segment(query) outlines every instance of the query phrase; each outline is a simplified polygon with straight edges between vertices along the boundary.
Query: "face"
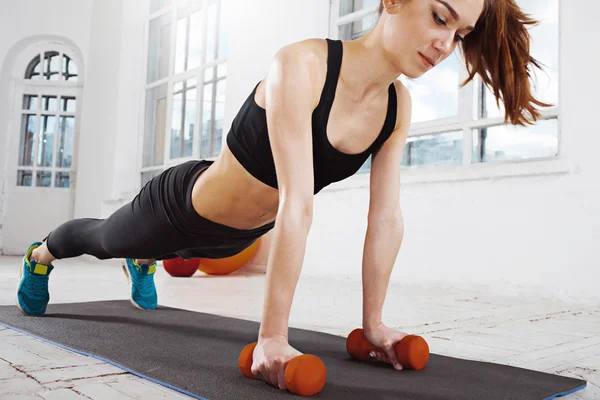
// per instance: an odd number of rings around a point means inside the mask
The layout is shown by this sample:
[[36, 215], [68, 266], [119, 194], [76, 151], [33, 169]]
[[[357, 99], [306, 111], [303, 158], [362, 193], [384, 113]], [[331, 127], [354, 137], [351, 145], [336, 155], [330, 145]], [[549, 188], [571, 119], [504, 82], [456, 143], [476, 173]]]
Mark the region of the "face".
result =
[[384, 0], [385, 9], [382, 16], [384, 49], [391, 55], [394, 64], [402, 74], [410, 78], [417, 78], [444, 60], [454, 51], [456, 47], [474, 27], [483, 9], [484, 0], [412, 0], [408, 1], [394, 0]]

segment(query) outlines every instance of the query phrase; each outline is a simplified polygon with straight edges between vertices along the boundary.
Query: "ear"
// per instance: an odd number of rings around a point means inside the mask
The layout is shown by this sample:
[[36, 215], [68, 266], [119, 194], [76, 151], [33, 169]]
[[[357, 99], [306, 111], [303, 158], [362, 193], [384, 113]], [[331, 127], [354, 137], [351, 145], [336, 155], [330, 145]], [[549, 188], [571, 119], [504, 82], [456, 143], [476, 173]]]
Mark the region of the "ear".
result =
[[406, 2], [405, 0], [382, 0], [383, 6], [384, 11], [385, 11], [389, 14], [395, 14], [400, 8], [402, 4]]

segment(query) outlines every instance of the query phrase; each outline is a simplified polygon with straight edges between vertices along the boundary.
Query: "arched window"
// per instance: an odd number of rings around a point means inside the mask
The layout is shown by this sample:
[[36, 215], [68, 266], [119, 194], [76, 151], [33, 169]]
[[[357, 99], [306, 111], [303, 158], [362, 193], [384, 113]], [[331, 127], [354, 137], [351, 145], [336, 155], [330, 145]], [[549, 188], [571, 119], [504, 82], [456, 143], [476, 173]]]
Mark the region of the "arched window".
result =
[[[24, 78], [30, 80], [43, 80], [58, 81], [60, 80], [74, 82], [78, 80], [78, 69], [76, 64], [68, 55], [55, 51], [47, 51], [34, 57], [29, 63], [26, 69]], [[41, 61], [43, 58], [43, 65]]]
[[17, 100], [21, 111], [20, 122], [20, 129], [17, 165], [17, 186], [67, 188], [71, 187], [73, 168], [74, 144], [76, 133], [76, 118], [78, 106], [79, 80], [77, 63], [68, 55], [59, 50], [45, 49], [21, 65], [26, 65], [21, 86], [22, 92]]

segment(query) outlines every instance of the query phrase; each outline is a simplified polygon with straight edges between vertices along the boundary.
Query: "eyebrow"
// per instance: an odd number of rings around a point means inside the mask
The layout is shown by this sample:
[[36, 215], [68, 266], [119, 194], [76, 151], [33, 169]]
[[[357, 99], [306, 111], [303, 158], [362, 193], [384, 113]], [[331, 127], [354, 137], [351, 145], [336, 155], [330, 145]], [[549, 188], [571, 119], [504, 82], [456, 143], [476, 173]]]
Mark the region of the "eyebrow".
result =
[[[445, 1], [441, 0], [437, 0], [437, 1], [445, 6], [449, 11], [454, 19], [458, 22], [460, 19], [460, 17], [453, 7]], [[473, 31], [475, 27], [471, 26], [467, 26], [465, 29], [469, 31]]]

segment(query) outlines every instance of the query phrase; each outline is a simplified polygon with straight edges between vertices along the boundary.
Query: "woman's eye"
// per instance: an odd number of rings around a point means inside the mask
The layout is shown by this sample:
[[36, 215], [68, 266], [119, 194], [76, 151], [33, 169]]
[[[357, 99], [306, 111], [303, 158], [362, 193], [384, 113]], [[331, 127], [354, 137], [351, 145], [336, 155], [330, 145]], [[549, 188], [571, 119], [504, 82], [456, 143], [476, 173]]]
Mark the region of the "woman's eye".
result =
[[447, 23], [435, 12], [433, 12], [433, 18], [438, 25], [444, 25]]

